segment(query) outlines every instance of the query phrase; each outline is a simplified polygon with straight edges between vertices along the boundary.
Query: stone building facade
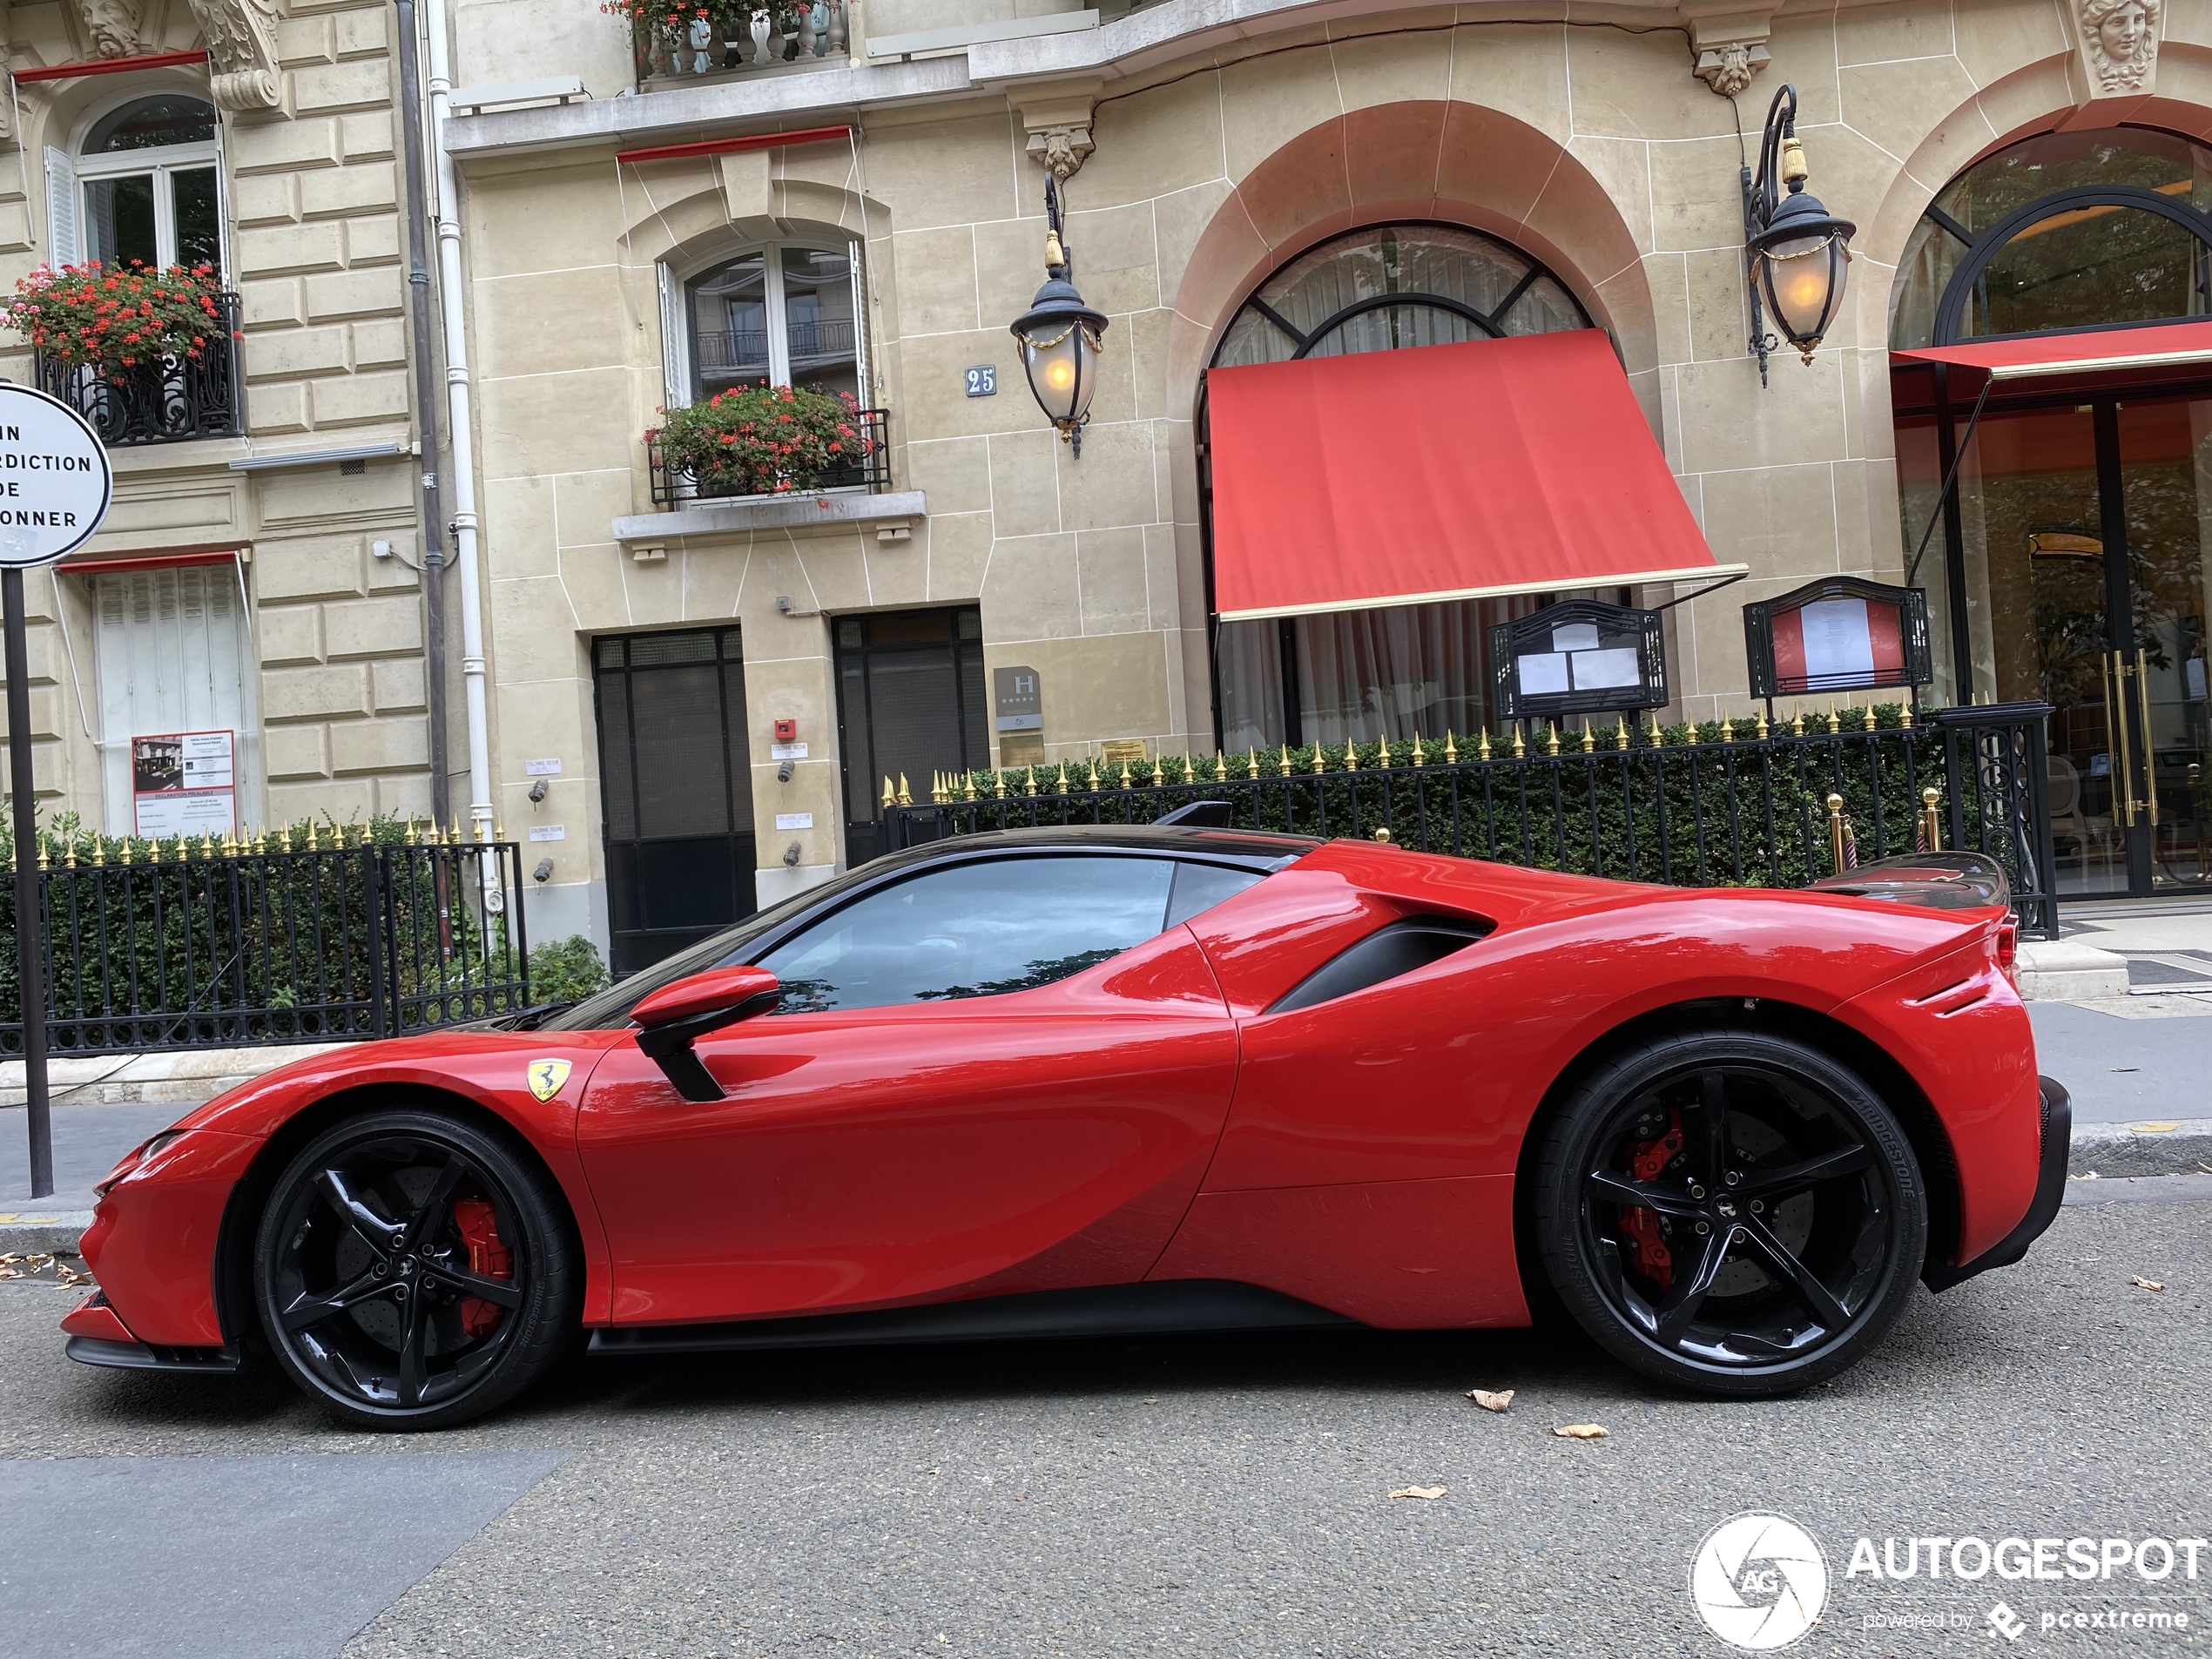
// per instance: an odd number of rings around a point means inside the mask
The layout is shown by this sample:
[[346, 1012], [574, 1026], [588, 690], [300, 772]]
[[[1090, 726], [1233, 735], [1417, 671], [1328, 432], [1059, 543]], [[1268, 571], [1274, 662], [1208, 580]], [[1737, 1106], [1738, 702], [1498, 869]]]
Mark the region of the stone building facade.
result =
[[[1895, 353], [2206, 316], [2212, 7], [2195, 0], [1750, 6], [1732, 0], [1576, 7], [1177, 0], [1098, 10], [952, 0], [851, 0], [672, 51], [583, 0], [454, 0], [455, 113], [442, 134], [457, 171], [491, 711], [484, 806], [545, 868], [529, 899], [532, 935], [589, 932], [628, 967], [872, 853], [882, 788], [1003, 759], [1086, 759], [1113, 743], [1170, 754], [1457, 724], [1428, 669], [1354, 664], [1350, 624], [1329, 635], [1340, 682], [1300, 705], [1269, 676], [1308, 676], [1327, 618], [1304, 624], [1306, 658], [1212, 618], [1206, 374], [1294, 354], [1260, 339], [1257, 296], [1309, 355], [1584, 327], [1602, 329], [1711, 556], [1744, 581], [1634, 586], [1626, 597], [1667, 611], [1677, 718], [1749, 709], [1743, 605], [1831, 575], [1900, 582], [1915, 556], [1973, 390], [1932, 405]], [[251, 430], [223, 449], [186, 444], [130, 457], [111, 549], [248, 539], [267, 812], [427, 806], [411, 462], [233, 474], [233, 455], [408, 440], [386, 12], [290, 0], [278, 20], [279, 105], [223, 116]], [[834, 381], [885, 422], [867, 475], [784, 498], [715, 497], [658, 469], [644, 439], [671, 408], [754, 378]], [[2110, 528], [2093, 500], [2012, 526], [2006, 461], [1982, 439], [1927, 566], [1939, 702], [2052, 693], [2058, 669], [2007, 671], [2003, 628], [2049, 573], [2007, 540]], [[1817, 193], [1857, 227], [1844, 307], [1807, 362], [1751, 351], [1740, 169], [1784, 82]], [[1079, 457], [1030, 398], [1008, 327], [1041, 282], [1047, 172], [1062, 180], [1076, 282], [1110, 322]], [[2143, 723], [2185, 812], [2204, 742], [2203, 568], [2188, 514], [2144, 635]], [[1542, 303], [1418, 339], [1361, 340], [1318, 314], [1291, 329], [1281, 306], [1414, 259]], [[2088, 736], [2069, 762], [2081, 891], [2107, 878], [2123, 828], [2112, 742]], [[55, 788], [75, 795], [91, 764], [53, 644], [37, 655]], [[87, 51], [63, 9], [17, 7], [18, 63]], [[2105, 237], [2143, 207], [2129, 190], [2161, 197], [2179, 243]], [[68, 127], [75, 89], [24, 108], [26, 156]], [[46, 219], [31, 165], [9, 258], [30, 265]], [[2041, 382], [2047, 405], [2114, 393], [2087, 370]], [[2188, 486], [2197, 443], [2185, 412], [2159, 457]], [[2092, 196], [2033, 219], [2044, 167]], [[1974, 266], [1965, 322], [1939, 304], [1963, 261]], [[2043, 241], [1982, 245], [2011, 211]], [[1588, 489], [1608, 489], [1608, 456], [1588, 455]], [[1477, 456], [1453, 488], [1486, 488]], [[2161, 395], [2188, 401], [2184, 361]], [[197, 39], [181, 11], [162, 41]]]
[[[17, 5], [8, 12], [17, 165], [0, 195], [0, 276], [78, 260], [208, 260], [237, 301], [236, 361], [168, 381], [166, 408], [131, 408], [76, 382], [69, 393], [107, 437], [117, 475], [114, 505], [102, 534], [67, 563], [27, 579], [39, 788], [53, 806], [116, 833], [171, 826], [157, 811], [140, 823], [132, 782], [133, 738], [215, 729], [234, 734], [234, 826], [429, 809], [421, 582], [392, 68], [392, 16], [388, 7], [301, 2], [280, 15], [243, 0], [228, 14], [235, 41], [206, 63], [208, 27], [182, 0], [145, 4]], [[21, 339], [8, 335], [0, 374], [52, 386]], [[213, 170], [212, 203], [199, 181]]]

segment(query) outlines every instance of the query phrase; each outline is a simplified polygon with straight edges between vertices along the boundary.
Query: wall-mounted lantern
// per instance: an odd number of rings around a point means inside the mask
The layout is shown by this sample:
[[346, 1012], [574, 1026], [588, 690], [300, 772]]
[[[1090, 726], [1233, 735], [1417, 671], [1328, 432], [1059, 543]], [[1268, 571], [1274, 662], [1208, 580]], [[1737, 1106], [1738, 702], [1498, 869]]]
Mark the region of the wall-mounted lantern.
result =
[[1787, 344], [1799, 350], [1808, 366], [1839, 310], [1844, 293], [1854, 223], [1831, 215], [1818, 199], [1804, 192], [1808, 168], [1794, 127], [1798, 99], [1794, 85], [1784, 84], [1777, 94], [1765, 122], [1756, 180], [1748, 165], [1741, 172], [1750, 302], [1750, 347], [1758, 359], [1762, 384], [1766, 384], [1768, 355], [1780, 342], [1766, 331], [1764, 316], [1770, 316]]
[[1087, 422], [1096, 385], [1107, 316], [1087, 305], [1070, 280], [1071, 262], [1062, 238], [1061, 212], [1057, 180], [1049, 174], [1046, 180], [1048, 228], [1045, 255], [1049, 279], [1034, 298], [1031, 309], [1013, 322], [1011, 331], [1019, 342], [1032, 392], [1049, 420], [1079, 457], [1081, 428]]

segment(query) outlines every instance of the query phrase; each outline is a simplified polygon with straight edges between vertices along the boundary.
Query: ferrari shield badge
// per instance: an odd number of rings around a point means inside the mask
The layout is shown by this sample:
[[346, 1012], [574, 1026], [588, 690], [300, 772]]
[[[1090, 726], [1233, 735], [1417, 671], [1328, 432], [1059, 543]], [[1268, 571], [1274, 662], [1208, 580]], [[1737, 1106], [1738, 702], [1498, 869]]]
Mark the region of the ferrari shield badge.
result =
[[529, 1085], [533, 1096], [541, 1103], [550, 1101], [561, 1090], [571, 1069], [571, 1062], [563, 1059], [547, 1058], [531, 1062], [527, 1069]]

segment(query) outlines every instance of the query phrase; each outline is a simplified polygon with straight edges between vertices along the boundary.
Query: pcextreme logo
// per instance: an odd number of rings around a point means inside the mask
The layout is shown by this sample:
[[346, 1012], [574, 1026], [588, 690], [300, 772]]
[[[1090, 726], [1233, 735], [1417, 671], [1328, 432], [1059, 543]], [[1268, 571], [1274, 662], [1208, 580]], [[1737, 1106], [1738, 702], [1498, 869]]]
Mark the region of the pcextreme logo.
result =
[[1755, 1653], [1776, 1651], [1797, 1642], [1817, 1622], [1828, 1598], [1829, 1575], [1824, 1556], [1811, 1534], [1786, 1517], [1765, 1512], [1747, 1512], [1726, 1520], [1707, 1534], [1692, 1559], [1689, 1587], [1692, 1601], [1707, 1628], [1729, 1645]]

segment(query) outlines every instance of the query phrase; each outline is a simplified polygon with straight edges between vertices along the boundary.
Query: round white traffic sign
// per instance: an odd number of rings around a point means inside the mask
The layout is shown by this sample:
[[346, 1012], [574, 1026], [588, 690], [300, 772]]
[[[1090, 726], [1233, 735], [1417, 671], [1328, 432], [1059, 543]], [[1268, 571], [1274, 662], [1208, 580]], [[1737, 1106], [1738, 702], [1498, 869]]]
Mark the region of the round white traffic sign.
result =
[[0, 567], [27, 568], [51, 563], [78, 548], [97, 532], [108, 512], [112, 493], [112, 469], [105, 449], [87, 421], [60, 401], [29, 387], [0, 381]]

